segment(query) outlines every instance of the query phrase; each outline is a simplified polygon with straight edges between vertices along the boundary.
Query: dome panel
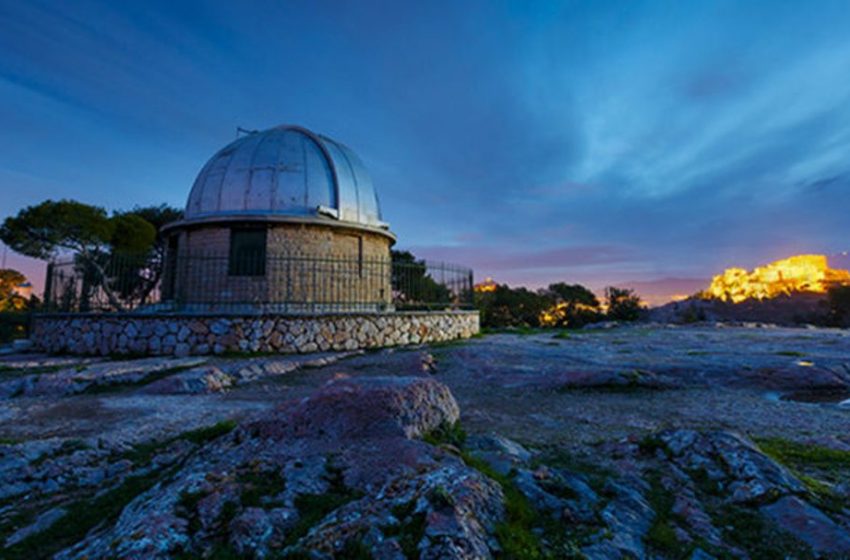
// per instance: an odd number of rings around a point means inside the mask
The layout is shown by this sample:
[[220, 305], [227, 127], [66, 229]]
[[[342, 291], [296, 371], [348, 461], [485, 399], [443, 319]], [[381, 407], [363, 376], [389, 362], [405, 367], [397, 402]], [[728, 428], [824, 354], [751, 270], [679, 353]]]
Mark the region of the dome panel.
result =
[[236, 140], [215, 154], [198, 175], [186, 205], [185, 219], [231, 217], [243, 214], [260, 214], [327, 217], [328, 213], [319, 208], [335, 210], [341, 221], [385, 228], [371, 180], [361, 161], [351, 150], [327, 137], [319, 136], [299, 127], [283, 126], [252, 134]]
[[352, 167], [342, 151], [336, 143], [323, 137], [325, 147], [332, 159], [336, 173], [338, 185], [339, 202], [338, 207], [340, 220], [359, 222], [358, 197], [357, 181]]
[[[310, 186], [308, 180], [307, 167], [304, 162], [305, 147], [304, 135], [287, 130], [283, 135], [279, 144], [280, 151], [277, 170], [277, 192], [275, 208], [281, 211], [289, 211], [295, 213], [307, 213], [311, 209], [307, 195], [310, 190], [329, 191], [333, 189], [332, 181], [320, 180]], [[315, 163], [320, 167], [325, 167], [325, 162], [320, 160]]]
[[227, 165], [221, 187], [220, 204], [222, 208], [232, 208], [236, 210], [247, 210], [247, 196], [250, 184], [252, 167], [257, 147], [264, 139], [258, 135], [253, 135], [245, 138], [241, 145], [233, 152]]
[[[312, 139], [306, 137], [302, 139], [304, 149], [305, 183], [308, 187], [307, 196], [307, 205], [312, 208], [323, 206], [330, 208], [337, 208], [337, 197], [334, 174], [321, 147]], [[322, 188], [315, 187], [322, 184]]]
[[358, 220], [369, 222], [380, 221], [380, 213], [376, 195], [371, 178], [358, 156], [354, 152], [344, 145], [339, 145], [339, 147], [344, 154], [353, 172], [358, 192], [357, 205], [359, 216]]

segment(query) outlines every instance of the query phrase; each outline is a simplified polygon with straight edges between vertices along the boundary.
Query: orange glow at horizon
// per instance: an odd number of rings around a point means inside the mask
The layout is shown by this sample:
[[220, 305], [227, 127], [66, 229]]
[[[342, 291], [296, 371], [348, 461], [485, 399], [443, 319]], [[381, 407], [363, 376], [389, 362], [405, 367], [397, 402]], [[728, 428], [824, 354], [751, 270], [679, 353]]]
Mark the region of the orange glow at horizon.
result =
[[706, 299], [719, 299], [736, 303], [751, 299], [763, 300], [799, 292], [824, 293], [833, 285], [850, 284], [850, 271], [837, 269], [830, 269], [826, 255], [797, 255], [756, 268], [751, 272], [741, 268], [730, 268], [713, 278], [710, 287], [700, 295]]

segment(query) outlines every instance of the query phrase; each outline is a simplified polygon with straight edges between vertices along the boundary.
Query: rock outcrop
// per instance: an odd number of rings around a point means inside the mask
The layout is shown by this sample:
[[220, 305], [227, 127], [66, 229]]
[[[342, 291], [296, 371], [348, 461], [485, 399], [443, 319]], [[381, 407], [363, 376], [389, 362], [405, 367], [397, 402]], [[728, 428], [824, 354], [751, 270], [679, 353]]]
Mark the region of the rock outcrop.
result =
[[272, 414], [243, 426], [195, 453], [169, 478], [129, 504], [113, 525], [60, 554], [58, 558], [170, 558], [180, 553], [211, 554], [216, 547], [261, 558], [275, 550], [290, 553], [310, 549], [313, 558], [345, 557], [347, 551], [366, 547], [375, 557], [402, 558], [405, 550], [423, 558], [490, 558], [496, 544], [491, 536], [504, 513], [501, 487], [450, 453], [416, 439], [431, 431], [459, 420], [458, 404], [445, 386], [429, 378], [338, 379], [303, 401], [284, 403]]

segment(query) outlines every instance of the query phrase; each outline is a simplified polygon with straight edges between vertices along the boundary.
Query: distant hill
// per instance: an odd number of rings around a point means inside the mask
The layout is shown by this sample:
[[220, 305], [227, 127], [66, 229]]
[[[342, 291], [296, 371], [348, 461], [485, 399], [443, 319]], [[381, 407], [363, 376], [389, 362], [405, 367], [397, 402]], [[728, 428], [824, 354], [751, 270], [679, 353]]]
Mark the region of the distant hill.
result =
[[663, 305], [671, 301], [682, 300], [706, 288], [710, 282], [710, 278], [683, 278], [669, 277], [653, 280], [624, 282], [618, 283], [615, 287], [632, 289], [638, 293], [643, 301], [651, 307]]
[[825, 293], [800, 292], [789, 295], [783, 295], [763, 300], [751, 299], [737, 303], [715, 299], [690, 298], [679, 302], [672, 302], [650, 310], [650, 320], [658, 322], [673, 323], [687, 323], [699, 321], [732, 321], [772, 323], [782, 325], [817, 324], [823, 322], [826, 317]]

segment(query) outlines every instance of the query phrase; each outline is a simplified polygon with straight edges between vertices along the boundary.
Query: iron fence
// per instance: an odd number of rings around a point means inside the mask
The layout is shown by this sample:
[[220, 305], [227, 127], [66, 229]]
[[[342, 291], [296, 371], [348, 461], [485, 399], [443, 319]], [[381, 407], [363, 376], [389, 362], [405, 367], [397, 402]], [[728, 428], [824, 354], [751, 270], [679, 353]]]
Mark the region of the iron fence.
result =
[[129, 255], [113, 255], [96, 263], [82, 261], [78, 258], [49, 263], [45, 290], [45, 310], [59, 312], [108, 312], [112, 311], [167, 312], [172, 311], [274, 313], [303, 313], [471, 308], [473, 301], [473, 275], [470, 269], [456, 265], [420, 260], [400, 262], [378, 257], [324, 257], [296, 254], [231, 256], [218, 254], [175, 254], [163, 259]]

